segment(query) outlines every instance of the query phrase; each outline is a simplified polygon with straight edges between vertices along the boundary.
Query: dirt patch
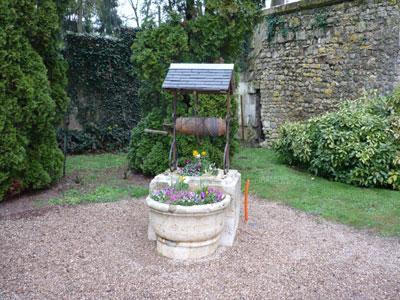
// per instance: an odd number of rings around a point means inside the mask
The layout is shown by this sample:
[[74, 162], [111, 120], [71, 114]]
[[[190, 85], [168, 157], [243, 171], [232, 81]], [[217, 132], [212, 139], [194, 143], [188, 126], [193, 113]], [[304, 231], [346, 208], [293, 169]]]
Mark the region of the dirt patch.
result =
[[378, 298], [398, 299], [400, 292], [400, 240], [396, 238], [384, 238], [336, 224], [331, 223], [275, 203], [252, 199], [249, 224], [240, 223], [235, 244], [230, 248], [221, 248], [210, 258], [184, 263], [161, 257], [156, 254], [155, 243], [147, 240], [147, 209], [143, 199], [99, 204], [82, 205], [49, 210], [44, 214], [22, 219], [0, 219], [0, 299], [73, 299], [77, 298], [96, 299], [102, 298], [125, 299], [161, 298], [180, 299], [196, 298], [209, 299], [265, 299], [297, 298], [314, 299], [374, 299]]
[[59, 197], [64, 192], [73, 189], [78, 189], [83, 192], [92, 189], [97, 186], [103, 184], [121, 186], [139, 185], [148, 186], [151, 179], [140, 174], [136, 174], [131, 172], [126, 173], [126, 168], [123, 167], [119, 168], [112, 168], [100, 170], [96, 172], [88, 171], [73, 172], [60, 180], [59, 182], [48, 189], [40, 191], [25, 193], [21, 195], [6, 199], [0, 202], [0, 219], [19, 217], [41, 214], [47, 210], [51, 209], [47, 202], [50, 199]]
[[51, 211], [58, 211], [63, 208], [59, 206], [47, 206], [41, 208], [31, 209], [27, 210], [27, 209], [21, 211], [8, 214], [9, 215], [0, 216], [0, 220], [13, 220], [26, 219], [38, 217], [43, 216]]

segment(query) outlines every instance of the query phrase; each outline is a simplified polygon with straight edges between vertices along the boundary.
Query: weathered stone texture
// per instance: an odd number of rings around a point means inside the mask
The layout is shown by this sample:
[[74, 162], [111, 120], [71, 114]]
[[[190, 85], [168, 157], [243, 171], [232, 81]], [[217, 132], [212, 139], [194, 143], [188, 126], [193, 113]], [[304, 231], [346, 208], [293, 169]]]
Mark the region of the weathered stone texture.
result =
[[[205, 175], [201, 176], [186, 176], [185, 181], [189, 186], [189, 190], [197, 190], [202, 187], [206, 186], [214, 188], [221, 191], [225, 194], [230, 196], [231, 200], [229, 206], [225, 209], [224, 226], [223, 230], [217, 244], [224, 246], [232, 246], [234, 242], [237, 228], [238, 228], [242, 197], [241, 190], [241, 174], [236, 170], [231, 170], [225, 175], [222, 170], [218, 170], [218, 175], [214, 176], [209, 176]], [[157, 190], [161, 189], [179, 182], [179, 175], [175, 172], [167, 171], [156, 176], [151, 182], [149, 187], [150, 191], [150, 194]], [[156, 235], [149, 222], [148, 233], [148, 238], [151, 240], [156, 240]]]
[[277, 127], [287, 121], [302, 120], [335, 109], [343, 99], [355, 99], [366, 90], [376, 90], [383, 94], [391, 91], [400, 80], [400, 46], [399, 34], [400, 22], [399, 3], [395, 1], [336, 1], [308, 0], [300, 5], [296, 3], [275, 9], [266, 10], [264, 19], [257, 27], [254, 34], [252, 49], [248, 58], [248, 69], [244, 76], [244, 81], [259, 89], [261, 94], [261, 113], [264, 133], [266, 138], [265, 144], [269, 145], [277, 136]]

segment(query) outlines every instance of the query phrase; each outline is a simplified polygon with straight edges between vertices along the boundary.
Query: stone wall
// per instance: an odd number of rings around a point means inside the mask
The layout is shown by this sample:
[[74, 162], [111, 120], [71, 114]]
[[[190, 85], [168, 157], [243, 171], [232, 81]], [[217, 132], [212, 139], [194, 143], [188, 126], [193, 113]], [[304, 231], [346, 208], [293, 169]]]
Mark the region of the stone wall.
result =
[[287, 121], [302, 120], [335, 109], [339, 103], [345, 99], [355, 99], [366, 90], [377, 90], [382, 94], [389, 92], [400, 82], [400, 29], [399, 0], [373, 1], [305, 0], [266, 10], [261, 22], [255, 30], [247, 63], [247, 70], [241, 75], [242, 86], [246, 86], [247, 94], [243, 98], [251, 99], [256, 90], [261, 96], [261, 119], [266, 146], [276, 139], [279, 125]]

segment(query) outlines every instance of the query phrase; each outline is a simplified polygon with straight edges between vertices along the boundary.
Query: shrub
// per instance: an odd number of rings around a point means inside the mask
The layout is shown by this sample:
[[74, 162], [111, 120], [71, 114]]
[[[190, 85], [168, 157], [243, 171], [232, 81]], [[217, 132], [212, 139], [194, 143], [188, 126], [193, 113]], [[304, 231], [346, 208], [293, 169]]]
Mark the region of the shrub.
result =
[[[171, 136], [156, 135], [144, 132], [145, 128], [163, 130], [163, 123], [171, 123], [171, 119], [163, 117], [166, 115], [160, 109], [156, 109], [142, 119], [132, 131], [128, 157], [129, 163], [129, 167], [134, 170], [149, 175], [155, 175], [165, 171], [168, 167], [168, 159], [171, 141]], [[177, 142], [178, 164], [181, 165], [187, 160], [192, 159], [192, 153], [194, 149], [207, 152], [208, 157], [211, 162], [215, 162], [217, 166], [222, 167], [223, 161], [223, 153], [225, 145], [225, 137], [200, 137], [198, 142], [195, 136], [189, 136], [177, 134]], [[203, 105], [198, 112], [198, 116], [224, 116], [225, 112], [225, 97], [217, 96], [201, 96], [199, 100]], [[238, 127], [237, 118], [231, 118], [231, 155], [233, 155], [237, 148], [237, 142], [234, 138]], [[182, 116], [191, 115], [192, 112], [186, 113], [183, 108], [183, 104], [180, 100], [179, 104], [178, 115]], [[232, 115], [236, 117], [236, 106], [234, 101], [232, 101]]]
[[40, 2], [25, 0], [7, 0], [0, 2], [0, 134], [0, 201], [7, 194], [13, 194], [29, 188], [36, 189], [45, 187], [56, 180], [61, 176], [63, 156], [57, 145], [55, 127], [65, 109], [67, 102], [66, 94], [63, 90], [65, 79], [63, 72], [65, 65], [62, 59], [57, 55], [59, 23], [55, 1], [45, 0]]
[[371, 97], [365, 96], [355, 101], [345, 102], [337, 112], [333, 112], [302, 122], [287, 123], [280, 128], [280, 135], [274, 147], [286, 163], [305, 168], [318, 175], [342, 182], [367, 187], [384, 187], [396, 189], [400, 189], [400, 88], [391, 95], [386, 97]]
[[85, 130], [68, 130], [65, 137], [65, 130], [61, 127], [57, 129], [57, 140], [60, 148], [64, 149], [64, 139], [66, 136], [67, 142], [67, 154], [78, 154], [92, 152], [107, 152], [122, 151], [126, 150], [130, 139], [130, 131], [125, 128], [121, 128], [116, 125], [105, 128], [96, 126], [95, 124], [91, 123], [92, 124], [87, 124]]
[[[164, 15], [160, 24], [156, 26], [156, 20], [151, 18], [145, 24], [138, 33], [132, 47], [133, 54], [132, 58], [133, 70], [140, 81], [139, 94], [140, 104], [143, 116], [152, 111], [150, 116], [141, 121], [137, 127], [132, 132], [129, 159], [131, 168], [138, 171], [153, 175], [167, 169], [170, 144], [170, 137], [152, 135], [143, 132], [144, 128], [162, 129], [164, 121], [171, 123], [171, 96], [166, 92], [161, 90], [162, 83], [167, 73], [169, 64], [175, 62], [205, 63], [222, 62], [231, 63], [237, 61], [243, 49], [245, 38], [250, 35], [259, 16], [258, 1], [246, 0], [242, 1], [232, 0], [227, 1], [213, 0], [205, 4], [201, 2], [186, 2], [187, 6], [174, 5], [167, 7], [163, 10]], [[207, 151], [209, 158], [221, 167], [225, 142], [225, 137], [216, 138], [206, 137], [197, 141], [196, 137], [177, 135], [177, 148], [180, 161], [191, 158], [194, 149]], [[225, 117], [226, 112], [225, 97], [201, 95], [198, 116], [216, 116]], [[193, 98], [189, 95], [185, 95], [179, 100], [178, 115], [183, 117], [194, 115], [193, 108]], [[234, 151], [237, 144], [234, 138], [237, 128], [235, 101], [232, 100], [231, 155]], [[159, 117], [154, 119], [155, 114]]]

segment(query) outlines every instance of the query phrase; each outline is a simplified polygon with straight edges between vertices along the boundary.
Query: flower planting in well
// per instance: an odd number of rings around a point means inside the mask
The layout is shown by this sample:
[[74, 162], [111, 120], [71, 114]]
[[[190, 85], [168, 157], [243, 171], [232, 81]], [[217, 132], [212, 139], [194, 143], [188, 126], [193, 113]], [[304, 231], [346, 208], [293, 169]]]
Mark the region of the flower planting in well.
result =
[[216, 175], [218, 171], [215, 164], [208, 159], [207, 151], [202, 151], [199, 154], [198, 150], [193, 150], [192, 154], [193, 158], [189, 160], [186, 160], [182, 166], [178, 167], [177, 171], [179, 175], [186, 176], [201, 176], [206, 174], [211, 175]]
[[207, 187], [204, 187], [196, 191], [190, 191], [188, 185], [184, 181], [184, 177], [181, 176], [178, 183], [172, 186], [153, 192], [151, 196], [153, 200], [166, 204], [187, 206], [198, 205], [210, 204], [219, 202], [224, 199], [224, 194], [221, 192], [215, 189]]

